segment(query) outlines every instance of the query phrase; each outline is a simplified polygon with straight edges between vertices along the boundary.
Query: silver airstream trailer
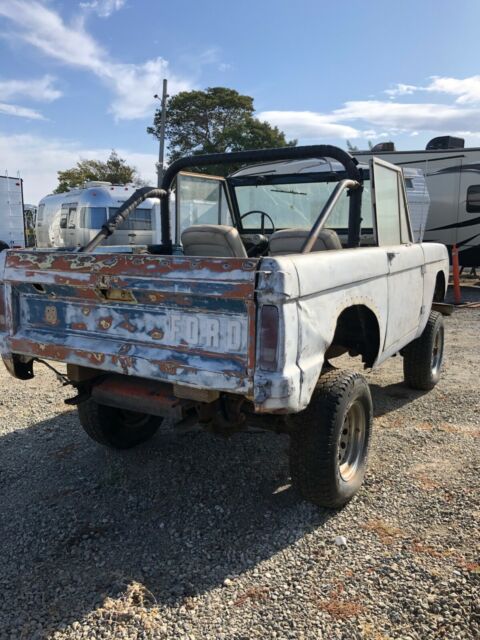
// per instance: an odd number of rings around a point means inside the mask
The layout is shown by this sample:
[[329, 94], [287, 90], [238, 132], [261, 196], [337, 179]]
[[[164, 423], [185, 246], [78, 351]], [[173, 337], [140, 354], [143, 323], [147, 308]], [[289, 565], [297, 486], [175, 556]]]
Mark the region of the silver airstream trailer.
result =
[[[56, 247], [77, 247], [86, 245], [98, 232], [101, 227], [120, 205], [136, 191], [135, 185], [113, 185], [107, 182], [87, 182], [83, 188], [74, 189], [62, 194], [52, 194], [45, 197], [39, 203], [36, 219], [36, 245], [41, 248]], [[141, 245], [161, 243], [160, 212], [158, 199], [150, 198], [140, 204], [123, 225], [119, 226], [115, 234], [106, 240], [103, 244], [116, 245]]]

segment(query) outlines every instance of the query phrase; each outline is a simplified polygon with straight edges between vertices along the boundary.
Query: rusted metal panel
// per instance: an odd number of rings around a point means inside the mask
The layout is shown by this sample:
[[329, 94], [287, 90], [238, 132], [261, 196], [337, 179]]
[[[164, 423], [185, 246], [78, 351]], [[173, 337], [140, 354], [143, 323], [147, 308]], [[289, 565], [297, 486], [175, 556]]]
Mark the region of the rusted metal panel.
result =
[[254, 301], [257, 260], [120, 254], [83, 255], [74, 253], [21, 251], [8, 253], [4, 281], [11, 292], [6, 297], [10, 304], [9, 334], [2, 337], [2, 353], [19, 353], [146, 378], [181, 382], [188, 385], [249, 393], [252, 388], [255, 347], [255, 310]]
[[111, 375], [92, 388], [92, 398], [102, 404], [128, 410], [171, 418], [179, 421], [183, 416], [183, 408], [187, 403], [174, 396], [171, 385], [155, 381], [150, 381], [133, 377]]

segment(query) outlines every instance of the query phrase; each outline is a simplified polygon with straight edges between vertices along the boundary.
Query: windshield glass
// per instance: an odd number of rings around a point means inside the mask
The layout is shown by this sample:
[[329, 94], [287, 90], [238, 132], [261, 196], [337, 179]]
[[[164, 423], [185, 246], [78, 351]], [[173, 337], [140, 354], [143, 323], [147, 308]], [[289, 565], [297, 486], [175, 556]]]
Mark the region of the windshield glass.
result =
[[[311, 229], [332, 192], [336, 188], [337, 182], [288, 183], [265, 185], [251, 185], [235, 186], [235, 192], [241, 216], [250, 211], [263, 211], [271, 216], [275, 224], [276, 229], [295, 228]], [[341, 229], [348, 229], [349, 198], [345, 191], [324, 225], [328, 228]], [[362, 227], [372, 227], [372, 218], [369, 183], [365, 182], [362, 198]], [[257, 229], [261, 227], [261, 216], [253, 214], [244, 220], [244, 229]]]

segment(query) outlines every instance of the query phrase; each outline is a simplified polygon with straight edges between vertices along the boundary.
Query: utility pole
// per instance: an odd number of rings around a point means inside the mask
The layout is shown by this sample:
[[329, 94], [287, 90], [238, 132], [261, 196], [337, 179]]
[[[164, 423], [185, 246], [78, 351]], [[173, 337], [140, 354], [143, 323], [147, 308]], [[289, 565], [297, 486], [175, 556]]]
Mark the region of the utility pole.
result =
[[157, 187], [161, 187], [164, 171], [164, 159], [165, 137], [166, 108], [167, 94], [167, 79], [163, 79], [163, 87], [161, 100], [157, 93], [154, 97], [155, 98], [161, 101], [161, 120], [160, 125], [159, 148], [159, 154], [157, 166]]

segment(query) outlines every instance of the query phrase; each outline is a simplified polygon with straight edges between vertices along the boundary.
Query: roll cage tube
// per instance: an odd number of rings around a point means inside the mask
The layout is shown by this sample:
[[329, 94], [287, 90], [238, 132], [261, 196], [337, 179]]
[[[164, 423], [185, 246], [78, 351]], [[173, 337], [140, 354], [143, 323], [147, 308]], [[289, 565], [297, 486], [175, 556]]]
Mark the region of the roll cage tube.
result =
[[177, 160], [168, 167], [163, 178], [161, 188], [167, 194], [161, 197], [161, 221], [162, 243], [167, 251], [172, 249], [169, 209], [170, 190], [174, 180], [181, 170], [201, 165], [206, 166], [268, 161], [272, 162], [276, 161], [328, 157], [338, 161], [345, 169], [346, 175], [349, 180], [359, 184], [359, 188], [350, 191], [348, 247], [358, 246], [360, 234], [361, 218], [361, 210], [362, 174], [357, 165], [357, 161], [347, 152], [333, 145], [309, 145], [311, 146], [289, 147], [270, 149], [252, 150], [203, 155], [188, 156]]
[[309, 253], [312, 249], [317, 239], [319, 234], [322, 229], [327, 218], [340, 198], [343, 192], [347, 189], [351, 189], [350, 197], [353, 194], [355, 189], [359, 189], [361, 186], [359, 182], [345, 178], [338, 183], [325, 204], [303, 245], [301, 249], [301, 253]]

